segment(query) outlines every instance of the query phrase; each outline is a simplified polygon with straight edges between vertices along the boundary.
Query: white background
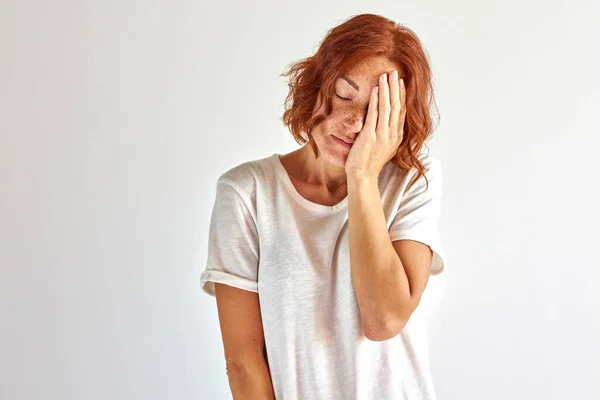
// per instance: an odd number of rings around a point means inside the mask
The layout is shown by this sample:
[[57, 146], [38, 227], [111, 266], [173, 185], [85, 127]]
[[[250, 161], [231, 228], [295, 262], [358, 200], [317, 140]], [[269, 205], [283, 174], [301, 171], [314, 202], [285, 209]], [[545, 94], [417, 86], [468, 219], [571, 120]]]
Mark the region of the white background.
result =
[[444, 166], [444, 196], [440, 228], [448, 259], [444, 302], [430, 325], [432, 375], [440, 399], [600, 399], [600, 320], [599, 182], [600, 166], [599, 111], [600, 107], [599, 5], [591, 1], [388, 1], [218, 2], [169, 0], [38, 1], [20, 0], [0, 3], [0, 394], [2, 400], [57, 399], [230, 399], [214, 298], [200, 292], [199, 277], [206, 260], [208, 223], [219, 173], [244, 161], [292, 151], [298, 147], [280, 120], [287, 86], [281, 75], [288, 63], [313, 53], [326, 31], [352, 15], [368, 12], [384, 15], [416, 30], [431, 58], [441, 122], [430, 148]]

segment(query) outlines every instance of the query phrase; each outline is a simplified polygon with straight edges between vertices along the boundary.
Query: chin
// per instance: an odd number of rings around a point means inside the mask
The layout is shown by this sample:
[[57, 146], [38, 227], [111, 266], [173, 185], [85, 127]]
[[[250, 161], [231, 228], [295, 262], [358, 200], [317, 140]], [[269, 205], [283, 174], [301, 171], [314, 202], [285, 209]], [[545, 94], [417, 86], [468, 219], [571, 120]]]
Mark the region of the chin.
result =
[[345, 166], [348, 155], [349, 154], [341, 152], [331, 149], [333, 150], [328, 151], [326, 158], [328, 162], [334, 165], [336, 165], [343, 168]]
[[324, 158], [328, 162], [333, 165], [339, 166], [344, 169], [349, 152], [337, 145], [331, 145], [330, 138], [321, 138], [317, 143], [320, 153], [320, 157]]

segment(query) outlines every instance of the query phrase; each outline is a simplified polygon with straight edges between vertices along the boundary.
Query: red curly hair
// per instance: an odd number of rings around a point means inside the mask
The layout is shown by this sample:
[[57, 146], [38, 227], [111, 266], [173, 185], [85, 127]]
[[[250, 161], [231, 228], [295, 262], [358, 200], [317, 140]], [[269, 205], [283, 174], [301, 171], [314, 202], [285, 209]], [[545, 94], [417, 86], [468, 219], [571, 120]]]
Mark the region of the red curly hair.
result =
[[[403, 77], [406, 90], [406, 116], [404, 126], [404, 137], [395, 155], [391, 160], [398, 168], [408, 170], [415, 167], [418, 171], [417, 177], [409, 187], [427, 170], [418, 159], [419, 152], [434, 130], [430, 113], [430, 106], [437, 108], [433, 92], [432, 76], [428, 56], [416, 34], [410, 29], [387, 18], [373, 14], [362, 14], [352, 17], [329, 31], [315, 54], [292, 64], [281, 76], [290, 78], [288, 83], [289, 91], [285, 101], [285, 111], [282, 119], [297, 143], [303, 145], [309, 141], [317, 158], [319, 153], [311, 134], [312, 129], [331, 114], [335, 81], [360, 61], [371, 56], [384, 56], [398, 65], [404, 73]], [[312, 112], [320, 90], [326, 107], [326, 114], [312, 116]]]

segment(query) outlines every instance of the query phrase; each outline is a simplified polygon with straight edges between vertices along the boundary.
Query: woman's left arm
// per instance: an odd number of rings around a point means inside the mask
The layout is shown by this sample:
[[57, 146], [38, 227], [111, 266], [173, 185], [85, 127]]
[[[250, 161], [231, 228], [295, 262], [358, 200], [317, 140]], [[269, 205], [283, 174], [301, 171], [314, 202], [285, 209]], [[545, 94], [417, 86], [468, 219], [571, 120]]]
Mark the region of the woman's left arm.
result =
[[392, 242], [387, 228], [377, 181], [375, 177], [348, 174], [348, 194], [349, 236], [351, 271], [352, 280], [361, 316], [364, 333], [368, 339], [376, 341], [386, 340], [398, 334], [404, 327], [412, 313], [417, 307], [428, 280], [432, 258], [432, 252], [428, 245], [410, 240], [399, 240]]
[[404, 327], [419, 302], [430, 272], [433, 254], [429, 246], [416, 241], [404, 240], [392, 241], [387, 228], [378, 186], [378, 177], [384, 165], [394, 156], [403, 140], [407, 95], [403, 79], [399, 80], [398, 71], [393, 70], [389, 80], [385, 73], [380, 76], [378, 85], [372, 90], [364, 126], [353, 144], [345, 164], [349, 199], [348, 203], [351, 274], [365, 336], [372, 340], [386, 340], [398, 334]]

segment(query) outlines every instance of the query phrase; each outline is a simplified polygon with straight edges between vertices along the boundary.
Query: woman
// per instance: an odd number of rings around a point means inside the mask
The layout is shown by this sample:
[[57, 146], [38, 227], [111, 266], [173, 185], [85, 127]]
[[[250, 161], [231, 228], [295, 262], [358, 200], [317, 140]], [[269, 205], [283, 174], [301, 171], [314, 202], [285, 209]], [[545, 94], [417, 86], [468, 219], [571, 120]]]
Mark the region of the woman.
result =
[[418, 306], [430, 276], [439, 274], [445, 267], [437, 226], [440, 207], [441, 173], [439, 161], [428, 155], [423, 146], [433, 131], [428, 106], [433, 98], [429, 62], [414, 32], [381, 16], [367, 14], [354, 17], [329, 32], [315, 55], [293, 65], [285, 75], [291, 76], [283, 119], [302, 148], [285, 155], [276, 154], [235, 166], [220, 176], [210, 225], [208, 260], [201, 277], [202, 289], [216, 298], [230, 387], [235, 399], [435, 399], [428, 361], [426, 333]]

